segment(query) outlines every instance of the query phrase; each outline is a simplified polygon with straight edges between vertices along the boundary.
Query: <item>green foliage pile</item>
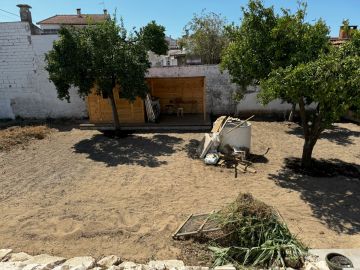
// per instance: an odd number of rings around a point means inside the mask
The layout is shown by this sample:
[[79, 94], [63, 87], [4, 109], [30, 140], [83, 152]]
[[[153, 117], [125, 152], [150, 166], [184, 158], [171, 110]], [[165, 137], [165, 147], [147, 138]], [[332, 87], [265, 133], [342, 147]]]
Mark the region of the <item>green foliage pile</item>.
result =
[[215, 241], [215, 245], [210, 247], [215, 259], [213, 264], [216, 266], [228, 263], [232, 263], [240, 267], [246, 265], [270, 267], [274, 266], [291, 267], [296, 268], [302, 265], [307, 249], [290, 231], [278, 213], [272, 208], [264, 203], [253, 198], [251, 194], [240, 194], [236, 200], [217, 213], [212, 216], [213, 220], [220, 224], [222, 229], [222, 236]]

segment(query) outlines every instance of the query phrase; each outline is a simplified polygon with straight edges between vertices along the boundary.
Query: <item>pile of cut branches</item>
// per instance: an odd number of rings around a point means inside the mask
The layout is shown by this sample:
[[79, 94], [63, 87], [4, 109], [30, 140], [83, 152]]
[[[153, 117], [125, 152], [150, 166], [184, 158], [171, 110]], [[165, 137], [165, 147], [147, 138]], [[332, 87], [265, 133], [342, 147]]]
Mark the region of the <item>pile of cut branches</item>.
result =
[[41, 140], [45, 138], [51, 131], [49, 127], [41, 125], [42, 126], [27, 126], [23, 127], [17, 126], [10, 127], [6, 129], [0, 131], [0, 151], [9, 151], [14, 147], [20, 145], [27, 145], [30, 141], [35, 140]]
[[246, 265], [270, 267], [279, 266], [286, 267], [299, 268], [303, 264], [307, 249], [289, 230], [285, 223], [277, 211], [264, 203], [253, 198], [251, 194], [240, 194], [236, 200], [211, 217], [221, 226], [222, 230], [220, 237], [213, 240], [213, 243], [210, 249], [213, 253], [215, 266], [232, 263], [239, 267]]

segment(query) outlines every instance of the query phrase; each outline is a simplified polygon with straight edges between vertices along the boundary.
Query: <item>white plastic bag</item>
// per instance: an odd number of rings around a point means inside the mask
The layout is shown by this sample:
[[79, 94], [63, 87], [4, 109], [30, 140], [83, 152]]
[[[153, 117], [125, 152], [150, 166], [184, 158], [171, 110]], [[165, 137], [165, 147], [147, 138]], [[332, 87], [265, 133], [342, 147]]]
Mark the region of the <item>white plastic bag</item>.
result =
[[204, 160], [205, 164], [211, 165], [215, 165], [219, 161], [219, 157], [218, 153], [209, 153], [205, 156]]

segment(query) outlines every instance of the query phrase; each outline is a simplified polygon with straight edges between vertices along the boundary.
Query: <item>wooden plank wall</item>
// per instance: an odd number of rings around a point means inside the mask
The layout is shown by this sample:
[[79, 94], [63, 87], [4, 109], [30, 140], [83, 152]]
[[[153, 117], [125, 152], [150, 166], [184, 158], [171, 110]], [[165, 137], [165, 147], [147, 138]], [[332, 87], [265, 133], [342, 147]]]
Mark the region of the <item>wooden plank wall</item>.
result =
[[[138, 98], [132, 103], [123, 98], [119, 98], [119, 87], [114, 90], [114, 95], [117, 108], [120, 123], [145, 123], [145, 114], [144, 103], [142, 99]], [[96, 124], [105, 123], [113, 123], [112, 111], [111, 106], [108, 99], [104, 99], [101, 95], [97, 95], [95, 88], [87, 98], [87, 103], [90, 123]]]
[[149, 86], [151, 90], [151, 95], [159, 98], [160, 100], [161, 111], [166, 113], [166, 105], [174, 104], [175, 99], [180, 99], [185, 102], [180, 106], [184, 108], [184, 113], [205, 113], [204, 98], [204, 77], [182, 77], [180, 78], [151, 78], [147, 79]]

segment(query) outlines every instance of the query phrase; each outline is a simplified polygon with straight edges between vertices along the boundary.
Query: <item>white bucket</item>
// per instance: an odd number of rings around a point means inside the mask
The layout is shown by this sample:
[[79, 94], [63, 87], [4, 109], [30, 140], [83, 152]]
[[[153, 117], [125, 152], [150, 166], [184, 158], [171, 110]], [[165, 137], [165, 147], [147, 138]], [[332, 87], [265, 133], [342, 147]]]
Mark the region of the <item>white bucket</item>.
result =
[[232, 122], [227, 122], [221, 132], [220, 137], [220, 145], [218, 149], [223, 150], [225, 145], [230, 145], [231, 147], [240, 148], [245, 148], [249, 150], [250, 153], [251, 145], [251, 124], [250, 122], [246, 122], [241, 125], [242, 126], [237, 127], [235, 127], [241, 123], [240, 121], [230, 121]]

